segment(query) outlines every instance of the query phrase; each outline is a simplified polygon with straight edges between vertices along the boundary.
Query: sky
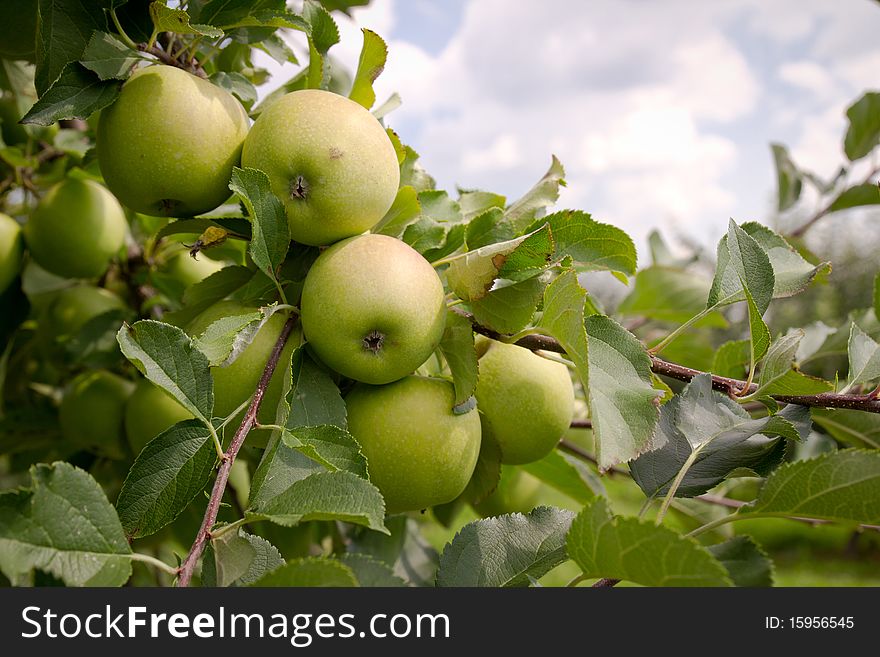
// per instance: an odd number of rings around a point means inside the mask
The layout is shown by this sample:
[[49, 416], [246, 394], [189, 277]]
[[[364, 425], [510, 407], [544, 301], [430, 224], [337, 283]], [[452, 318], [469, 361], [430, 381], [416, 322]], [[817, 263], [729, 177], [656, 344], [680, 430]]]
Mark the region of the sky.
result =
[[[390, 52], [385, 70], [375, 84], [379, 104], [395, 91], [404, 101], [385, 121], [421, 154], [421, 162], [442, 188], [481, 188], [505, 194], [511, 202], [543, 175], [555, 153], [565, 166], [567, 184], [557, 207], [581, 209], [632, 234], [640, 248], [652, 227], [710, 245], [726, 230], [728, 219], [770, 221], [774, 213], [775, 179], [769, 142], [787, 143], [797, 164], [829, 178], [844, 160], [841, 148], [846, 109], [863, 91], [880, 87], [880, 6], [872, 0], [554, 0], [542, 3], [522, 0], [374, 0], [369, 6], [338, 17], [342, 41], [330, 51], [354, 70], [361, 45], [360, 27], [372, 29], [386, 40]], [[279, 83], [296, 73], [260, 61], [272, 69]]]

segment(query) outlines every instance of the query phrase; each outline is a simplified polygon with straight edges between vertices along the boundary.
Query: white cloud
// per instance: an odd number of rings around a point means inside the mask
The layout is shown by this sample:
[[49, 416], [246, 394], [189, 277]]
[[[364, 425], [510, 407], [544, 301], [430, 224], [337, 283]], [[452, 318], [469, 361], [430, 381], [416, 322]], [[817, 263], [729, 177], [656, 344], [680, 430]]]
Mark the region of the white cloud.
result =
[[784, 63], [779, 69], [778, 75], [783, 81], [816, 98], [823, 100], [833, 99], [839, 97], [840, 87], [833, 74], [824, 66], [814, 61], [806, 60], [798, 60]]

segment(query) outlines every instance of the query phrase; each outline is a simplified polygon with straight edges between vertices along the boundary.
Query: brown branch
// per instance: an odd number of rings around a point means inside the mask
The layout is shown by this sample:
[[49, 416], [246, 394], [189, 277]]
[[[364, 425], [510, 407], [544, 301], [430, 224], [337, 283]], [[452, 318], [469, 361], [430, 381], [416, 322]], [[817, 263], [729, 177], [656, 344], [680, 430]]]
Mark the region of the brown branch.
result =
[[[839, 195], [836, 196], [798, 228], [790, 232], [788, 236], [795, 237], [801, 237], [816, 223], [825, 216], [831, 213], [832, 208]], [[880, 166], [873, 169], [858, 185], [868, 184], [872, 182], [872, 178], [880, 172]]]
[[603, 578], [594, 583], [591, 587], [598, 588], [608, 588], [616, 586], [621, 580], [619, 579]]
[[232, 465], [249, 432], [254, 426], [266, 390], [280, 358], [282, 352], [296, 322], [296, 316], [292, 315], [285, 324], [273, 348], [250, 404], [240, 425], [223, 457], [200, 529], [186, 558], [180, 567], [177, 587], [187, 587], [190, 583], [195, 568], [211, 536], [211, 530], [215, 523], [226, 487]]
[[137, 43], [138, 50], [154, 56], [164, 64], [179, 68], [204, 79], [207, 79], [207, 74], [197, 60], [193, 59], [189, 61], [185, 62], [173, 57], [170, 53], [155, 45], [151, 46], [146, 43]]
[[[598, 466], [597, 458], [580, 447], [569, 441], [562, 439], [557, 446], [559, 450], [570, 454], [582, 460]], [[629, 471], [613, 466], [602, 472], [614, 475], [630, 476]], [[582, 423], [590, 421], [573, 421], [571, 427], [579, 428], [575, 426], [576, 422]]]

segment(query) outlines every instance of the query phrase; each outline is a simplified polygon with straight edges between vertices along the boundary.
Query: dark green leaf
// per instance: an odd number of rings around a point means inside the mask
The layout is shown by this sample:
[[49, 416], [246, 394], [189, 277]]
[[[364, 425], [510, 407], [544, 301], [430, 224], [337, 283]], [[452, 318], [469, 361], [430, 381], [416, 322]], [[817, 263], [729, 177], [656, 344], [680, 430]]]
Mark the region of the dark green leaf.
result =
[[276, 276], [276, 268], [280, 265], [287, 253], [290, 241], [289, 229], [286, 214], [280, 200], [272, 193], [267, 175], [258, 169], [236, 167], [233, 170], [230, 188], [239, 198], [247, 209], [253, 225], [253, 234], [249, 251], [257, 266], [274, 280]]
[[111, 104], [119, 93], [122, 82], [117, 80], [102, 81], [96, 74], [88, 70], [78, 63], [72, 62], [65, 67], [60, 75], [20, 121], [24, 124], [49, 125], [57, 121], [67, 119], [86, 119], [95, 112]]
[[407, 584], [391, 570], [388, 565], [365, 554], [349, 553], [341, 557], [341, 562], [351, 569], [361, 587], [403, 587]]
[[854, 207], [860, 206], [875, 205], [880, 203], [880, 192], [877, 185], [872, 183], [866, 183], [848, 188], [840, 193], [829, 207], [828, 213], [834, 212]]
[[787, 148], [781, 144], [775, 143], [771, 145], [777, 176], [777, 209], [781, 212], [786, 210], [796, 203], [800, 196], [803, 184], [802, 175], [792, 160]]
[[41, 99], [59, 78], [66, 66], [80, 58], [94, 31], [108, 29], [104, 9], [110, 5], [109, 0], [93, 0], [89, 2], [78, 0], [38, 0], [38, 23], [36, 55], [36, 68], [34, 80], [37, 92]]
[[223, 31], [210, 25], [192, 24], [189, 15], [185, 10], [168, 8], [163, 1], [158, 0], [151, 3], [149, 10], [156, 32], [170, 32], [180, 34], [193, 34], [205, 36], [212, 38], [218, 38], [224, 35]]
[[880, 141], [880, 92], [867, 92], [857, 101], [847, 109], [846, 113], [849, 123], [844, 142], [844, 151], [852, 162], [869, 154]]
[[[638, 271], [632, 291], [626, 296], [617, 309], [617, 313], [624, 316], [638, 316], [675, 324], [682, 324], [703, 310], [710, 287], [710, 283], [695, 272], [654, 265]], [[727, 323], [722, 314], [714, 311], [700, 322], [698, 326], [726, 327]]]
[[463, 404], [473, 395], [476, 388], [478, 373], [477, 355], [474, 344], [474, 335], [471, 323], [467, 318], [449, 309], [447, 313], [446, 327], [439, 347], [451, 371], [455, 390], [455, 406]]
[[94, 31], [79, 61], [86, 68], [97, 74], [100, 80], [116, 79], [123, 80], [127, 79], [135, 66], [143, 57], [139, 52], [130, 48], [115, 36], [101, 31]]
[[502, 334], [513, 334], [526, 327], [532, 320], [548, 283], [547, 275], [541, 275], [516, 283], [496, 287], [482, 298], [470, 303], [475, 318], [480, 325], [494, 330]]
[[246, 107], [250, 107], [258, 98], [255, 86], [246, 78], [240, 73], [219, 71], [210, 76], [209, 80], [214, 84], [221, 88], [238, 97]]
[[258, 587], [358, 587], [358, 582], [352, 570], [340, 561], [328, 558], [307, 557], [290, 561], [286, 564], [270, 572], [250, 585]]
[[249, 586], [265, 575], [284, 566], [284, 560], [277, 548], [263, 538], [238, 529], [224, 533], [220, 536], [211, 540], [214, 563], [215, 582], [211, 585], [220, 587], [237, 586]]
[[812, 415], [814, 422], [837, 441], [850, 446], [876, 449], [880, 450], [880, 415], [856, 410], [812, 408]]
[[735, 586], [740, 587], [773, 587], [773, 563], [762, 549], [749, 536], [738, 536], [725, 542], [707, 547], [708, 551], [724, 566]]
[[584, 504], [591, 500], [597, 495], [605, 495], [604, 487], [599, 477], [582, 462], [576, 458], [555, 450], [542, 459], [522, 466], [525, 471], [539, 479], [549, 486], [563, 493], [580, 504]]
[[368, 465], [358, 443], [347, 430], [331, 425], [319, 425], [321, 426], [298, 427], [283, 431], [282, 441], [285, 446], [299, 451], [313, 460], [323, 465], [330, 471], [344, 470], [368, 480]]

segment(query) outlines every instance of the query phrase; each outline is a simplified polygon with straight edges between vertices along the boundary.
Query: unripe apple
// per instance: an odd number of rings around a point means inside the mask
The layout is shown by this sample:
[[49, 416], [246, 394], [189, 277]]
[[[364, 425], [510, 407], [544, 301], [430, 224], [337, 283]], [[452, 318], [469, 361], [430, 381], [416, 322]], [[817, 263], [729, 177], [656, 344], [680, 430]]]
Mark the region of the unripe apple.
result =
[[123, 210], [113, 195], [95, 181], [68, 178], [54, 186], [48, 191], [30, 217], [24, 228], [25, 239], [29, 250], [37, 264], [51, 273], [68, 278], [91, 278], [101, 276], [106, 270], [110, 261], [123, 245], [127, 228], [127, 221]]
[[125, 403], [124, 424], [129, 444], [134, 454], [138, 455], [150, 441], [164, 431], [180, 421], [190, 419], [194, 416], [176, 400], [163, 390], [145, 379], [138, 382], [134, 391]]
[[[231, 364], [225, 367], [215, 367], [211, 369], [214, 382], [214, 415], [219, 418], [228, 416], [254, 393], [275, 344], [286, 321], [282, 313], [275, 313], [259, 331], [253, 340]], [[265, 424], [275, 423], [276, 410], [283, 392], [284, 374], [290, 362], [292, 353], [299, 341], [295, 331], [288, 340], [282, 352], [270, 383], [265, 392], [258, 417], [258, 421]], [[212, 323], [220, 318], [245, 314], [256, 311], [256, 307], [244, 305], [236, 301], [226, 300], [215, 304], [196, 317], [185, 329], [191, 336], [197, 337]]]
[[64, 438], [73, 445], [85, 448], [95, 448], [109, 455], [119, 456], [121, 452], [120, 442], [123, 437], [123, 423], [124, 405], [134, 386], [132, 383], [108, 371], [99, 370], [81, 373], [71, 381], [64, 394], [60, 407], [60, 424]]
[[203, 280], [224, 267], [223, 263], [209, 258], [202, 254], [194, 258], [182, 250], [167, 260], [162, 268], [162, 273], [169, 275], [181, 284], [185, 289]]
[[349, 378], [372, 384], [389, 383], [409, 374], [425, 362], [440, 342], [445, 326], [445, 300], [443, 286], [432, 266], [417, 252], [401, 241], [384, 235], [365, 235], [351, 238], [335, 244], [321, 254], [311, 268], [304, 283], [301, 302], [301, 316], [304, 334], [317, 355], [330, 367]]
[[538, 505], [541, 481], [523, 470], [509, 466], [501, 466], [501, 477], [495, 490], [484, 499], [472, 506], [482, 517], [498, 516], [513, 513], [528, 513]]
[[113, 310], [122, 310], [126, 308], [124, 301], [115, 294], [105, 289], [87, 285], [82, 285], [74, 287], [67, 288], [58, 292], [48, 306], [45, 318], [49, 333], [56, 337], [73, 336], [92, 318]]
[[482, 422], [484, 438], [494, 440], [500, 449], [502, 464], [521, 464], [536, 461], [550, 452], [559, 441], [570, 424], [574, 409], [574, 395], [570, 376], [565, 365], [545, 359], [520, 346], [490, 341], [479, 361], [479, 377], [475, 395]]
[[242, 165], [263, 170], [268, 175], [272, 190], [284, 203], [293, 241], [311, 245], [322, 245], [365, 232], [383, 218], [393, 202], [399, 185], [400, 170], [394, 147], [381, 124], [361, 105], [342, 96], [323, 90], [299, 90], [288, 94], [271, 104], [256, 120], [245, 142], [242, 154]]
[[128, 207], [143, 214], [176, 217], [196, 215], [212, 210], [223, 203], [231, 194], [228, 187], [233, 167], [238, 165], [243, 141], [248, 130], [248, 119], [243, 107], [230, 93], [177, 67], [156, 65], [137, 70], [125, 83], [116, 101], [102, 112], [97, 131], [97, 152], [100, 169], [109, 188]]
[[21, 267], [23, 252], [22, 230], [17, 221], [5, 214], [0, 213], [0, 295], [4, 292], [19, 274]]
[[455, 398], [453, 385], [449, 381], [416, 376], [410, 376], [393, 383], [380, 386], [357, 384], [346, 397], [349, 430], [361, 447], [367, 459], [370, 478], [383, 494], [388, 514], [421, 509], [451, 501], [463, 492], [474, 470], [479, 452], [481, 439], [480, 420], [476, 410], [457, 415], [453, 413]]

